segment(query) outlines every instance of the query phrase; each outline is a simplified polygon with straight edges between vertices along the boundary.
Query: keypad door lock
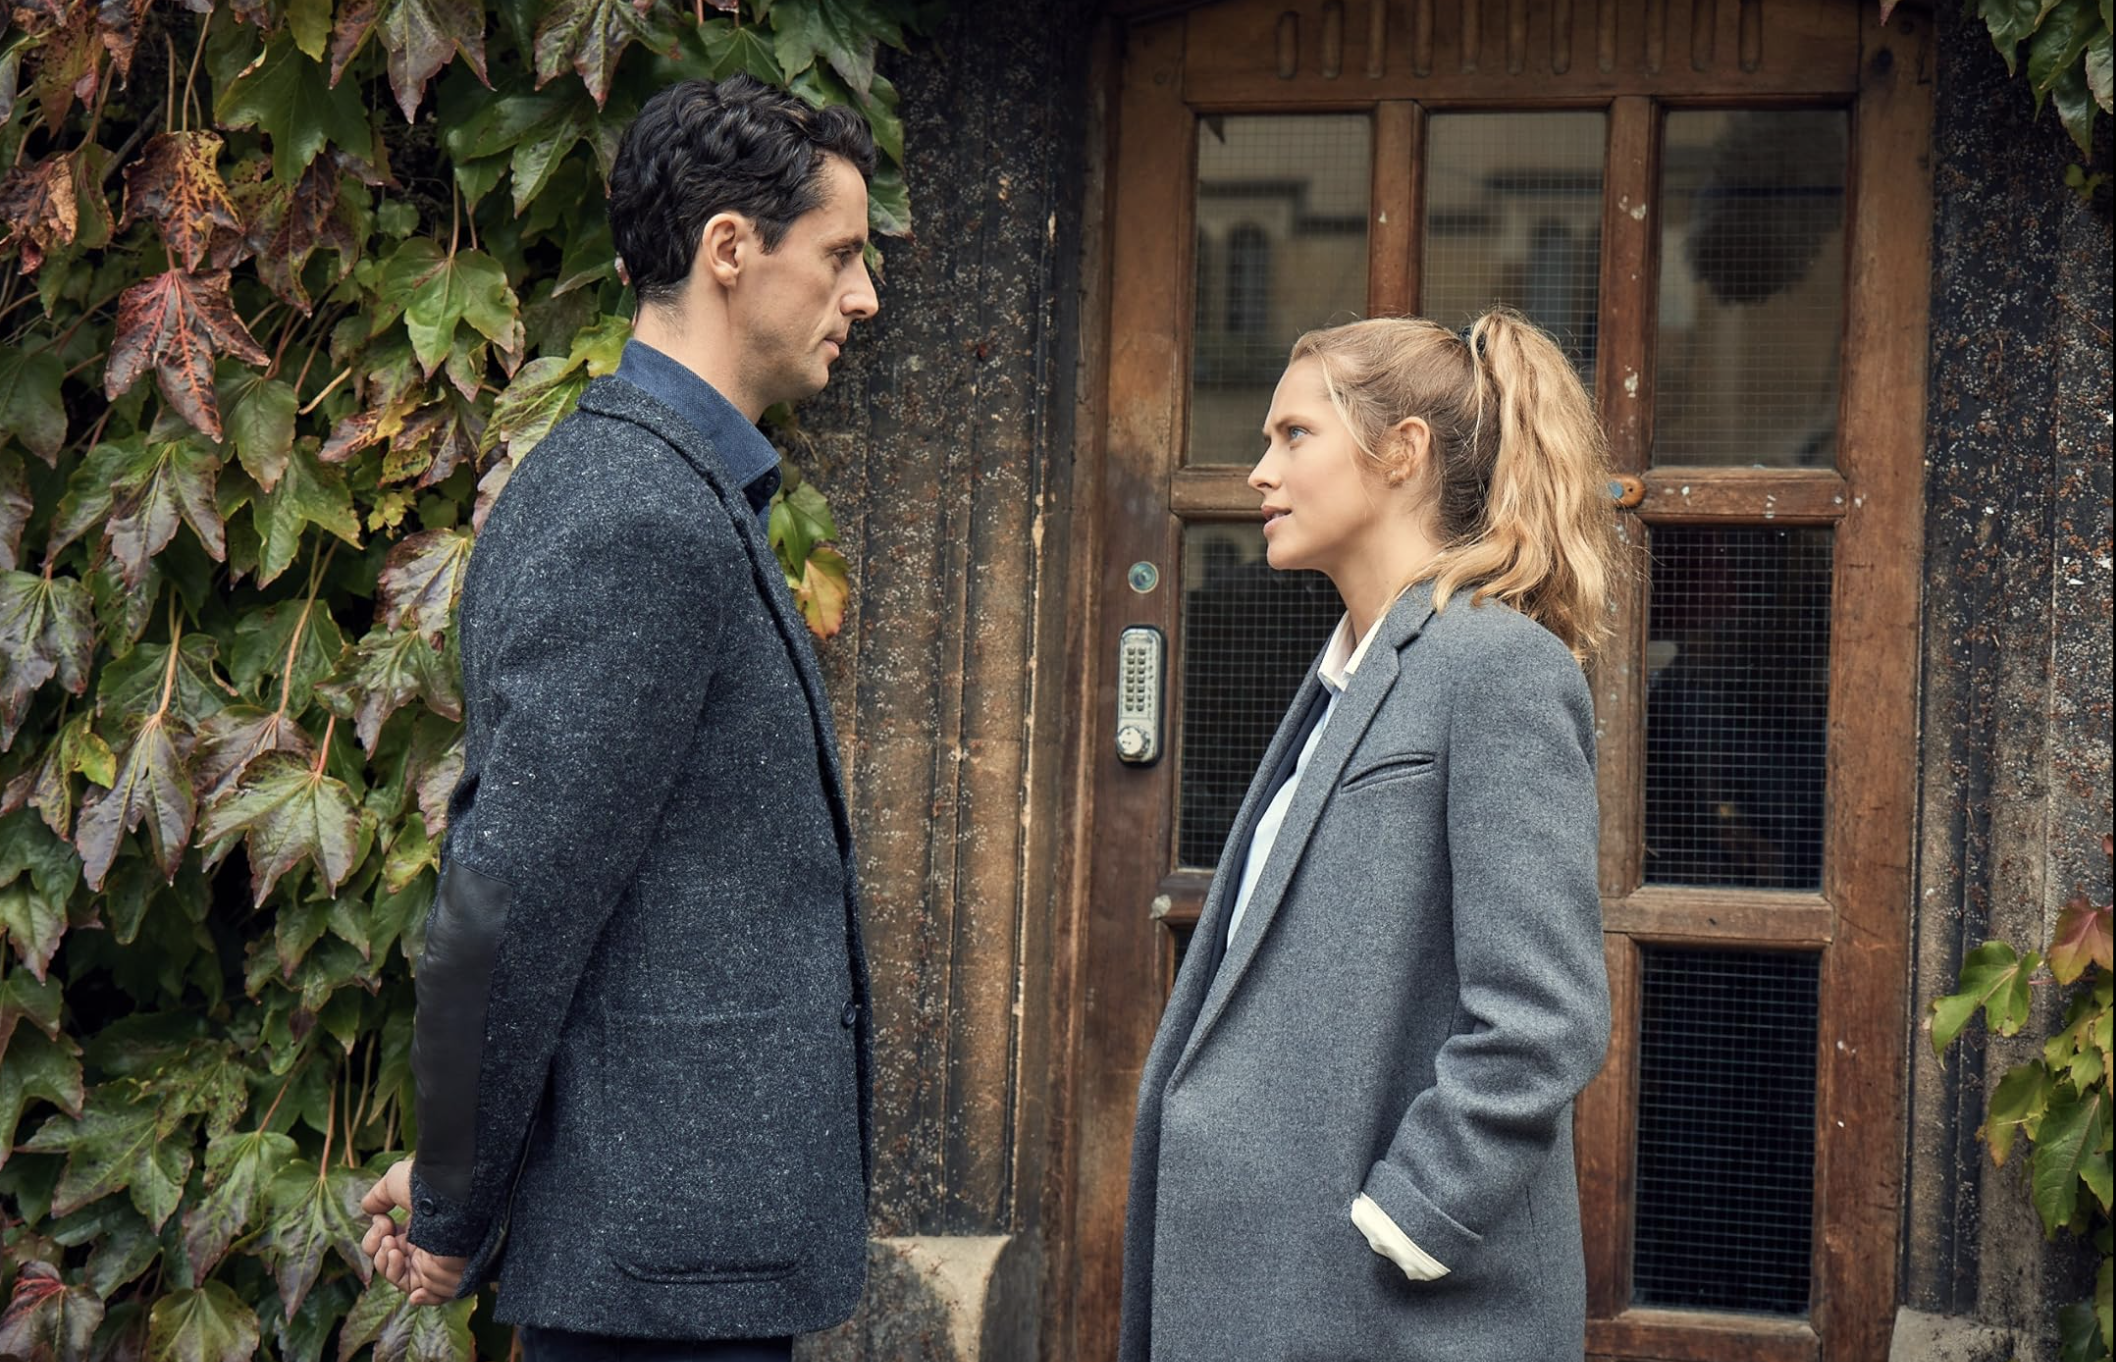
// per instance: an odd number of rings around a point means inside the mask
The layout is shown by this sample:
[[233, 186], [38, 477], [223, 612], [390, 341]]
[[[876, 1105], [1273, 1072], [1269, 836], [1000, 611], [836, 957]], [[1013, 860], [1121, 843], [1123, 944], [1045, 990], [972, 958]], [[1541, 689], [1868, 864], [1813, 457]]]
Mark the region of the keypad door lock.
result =
[[1119, 648], [1115, 745], [1118, 759], [1127, 764], [1143, 766], [1154, 764], [1161, 754], [1165, 638], [1158, 628], [1137, 624], [1123, 629]]

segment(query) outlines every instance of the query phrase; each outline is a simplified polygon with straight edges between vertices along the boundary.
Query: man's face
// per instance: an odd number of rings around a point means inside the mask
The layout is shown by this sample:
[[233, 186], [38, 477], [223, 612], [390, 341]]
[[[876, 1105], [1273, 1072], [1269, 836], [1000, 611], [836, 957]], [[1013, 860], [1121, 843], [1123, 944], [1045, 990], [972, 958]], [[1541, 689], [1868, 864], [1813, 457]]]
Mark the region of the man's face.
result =
[[808, 397], [824, 389], [854, 321], [874, 317], [879, 305], [862, 254], [868, 237], [868, 198], [865, 182], [851, 162], [830, 155], [821, 172], [824, 192], [821, 204], [793, 221], [776, 250], [766, 253], [759, 248], [746, 252], [739, 284], [730, 295], [732, 319], [740, 344], [744, 386], [765, 405]]

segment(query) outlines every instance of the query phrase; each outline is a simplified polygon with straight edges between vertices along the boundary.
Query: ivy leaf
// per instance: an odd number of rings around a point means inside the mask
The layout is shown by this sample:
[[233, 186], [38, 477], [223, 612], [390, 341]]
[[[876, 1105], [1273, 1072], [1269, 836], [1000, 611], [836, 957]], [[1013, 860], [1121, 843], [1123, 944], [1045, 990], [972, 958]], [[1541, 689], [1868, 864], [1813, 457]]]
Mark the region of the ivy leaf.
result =
[[79, 1046], [68, 1036], [49, 1039], [34, 1031], [20, 1033], [12, 1044], [6, 1065], [0, 1067], [0, 1166], [4, 1166], [13, 1148], [20, 1119], [29, 1101], [42, 1100], [54, 1105], [71, 1118], [82, 1114], [85, 1095]]
[[290, 566], [302, 547], [305, 526], [314, 524], [357, 548], [361, 538], [360, 524], [352, 505], [352, 497], [341, 474], [320, 464], [306, 445], [297, 445], [291, 452], [285, 474], [271, 492], [260, 491], [252, 503], [252, 519], [261, 541], [260, 586], [273, 581]]
[[2112, 962], [2111, 905], [2092, 905], [2083, 894], [2076, 894], [2060, 912], [2049, 954], [2051, 970], [2061, 986], [2076, 982], [2090, 964], [2098, 965], [2105, 971], [2116, 968], [2116, 962]]
[[462, 717], [456, 660], [416, 631], [376, 630], [361, 640], [354, 655], [352, 669], [345, 681], [330, 686], [330, 691], [347, 699], [352, 706], [358, 737], [370, 757], [374, 754], [382, 726], [395, 711], [417, 699], [437, 713], [458, 723]]
[[214, 673], [219, 645], [213, 636], [195, 631], [186, 633], [175, 650], [174, 683], [170, 686], [171, 645], [164, 643], [138, 645], [126, 658], [105, 665], [98, 688], [97, 709], [106, 721], [141, 719], [162, 710], [164, 691], [168, 690], [168, 714], [190, 728], [223, 708], [234, 691]]
[[599, 109], [605, 103], [613, 73], [625, 49], [637, 40], [661, 51], [671, 46], [667, 9], [659, 0], [639, 4], [632, 0], [557, 0], [539, 22], [533, 40], [536, 86], [540, 89], [569, 66], [580, 76]]
[[39, 821], [16, 813], [0, 821], [0, 932], [12, 939], [17, 954], [38, 980], [44, 978], [50, 960], [68, 927], [67, 905], [80, 878], [79, 865], [69, 850]]
[[413, 122], [427, 82], [459, 52], [480, 80], [489, 85], [484, 48], [484, 8], [480, 0], [351, 0], [339, 15], [332, 45], [330, 81], [336, 87], [348, 63], [379, 24], [382, 44], [387, 49], [389, 78], [406, 123]]
[[0, 575], [0, 751], [11, 747], [32, 696], [46, 681], [56, 678], [68, 692], [79, 695], [85, 688], [95, 642], [91, 599], [86, 587], [76, 579], [12, 571]]
[[819, 638], [829, 639], [841, 630], [850, 594], [849, 569], [845, 559], [833, 548], [816, 547], [804, 563], [802, 576], [794, 591], [795, 599], [811, 631]]
[[85, 3], [43, 6], [60, 17], [58, 26], [44, 35], [40, 53], [40, 66], [32, 87], [48, 132], [58, 133], [75, 99], [85, 106], [93, 101], [99, 85], [99, 40], [93, 21], [93, 7]]
[[306, 860], [314, 863], [328, 891], [333, 893], [353, 868], [359, 824], [357, 802], [348, 786], [287, 752], [266, 753], [251, 763], [232, 793], [209, 809], [201, 835], [209, 843], [242, 834], [252, 867], [254, 901], [260, 907], [280, 877]]
[[902, 46], [902, 35], [893, 20], [865, 0], [811, 0], [804, 4], [776, 7], [771, 16], [777, 61], [789, 77], [798, 75], [822, 59], [845, 81], [864, 104], [874, 79], [878, 39]]
[[[72, 775], [83, 774], [105, 788], [115, 779], [115, 757], [91, 726], [91, 716], [84, 712], [67, 721], [34, 764], [9, 783], [0, 799], [0, 817], [26, 806], [36, 808], [53, 834], [63, 841], [70, 841], [74, 806]], [[0, 1051], [4, 1051], [4, 1040], [0, 1040]]]
[[885, 77], [876, 74], [872, 88], [872, 97], [863, 110], [878, 149], [896, 166], [901, 167], [904, 160], [903, 134], [898, 93], [893, 84]]
[[2015, 1067], [2002, 1078], [1991, 1094], [1987, 1123], [1978, 1131], [1991, 1149], [1994, 1164], [2003, 1166], [2015, 1136], [2025, 1128], [2032, 1136], [2048, 1105], [2052, 1090], [2051, 1073], [2043, 1064], [2030, 1063]]
[[68, 1156], [54, 1195], [53, 1212], [62, 1216], [120, 1190], [127, 1192], [135, 1208], [158, 1230], [177, 1207], [194, 1160], [189, 1142], [169, 1139], [155, 1103], [137, 1100], [137, 1089], [129, 1083], [109, 1083], [97, 1089], [79, 1119], [48, 1121], [22, 1149], [32, 1152], [63, 1152]]
[[453, 620], [476, 537], [471, 531], [460, 529], [425, 531], [408, 537], [392, 549], [378, 580], [383, 622], [390, 628], [415, 630], [437, 644]]
[[148, 141], [138, 160], [125, 167], [125, 206], [118, 225], [122, 229], [144, 214], [156, 221], [171, 258], [188, 271], [197, 270], [215, 227], [238, 233], [244, 226], [218, 170], [218, 159], [225, 142], [216, 132], [160, 132]]
[[24, 966], [38, 979], [43, 979], [67, 927], [66, 903], [64, 898], [55, 900], [37, 889], [32, 880], [25, 876], [0, 889], [0, 936], [11, 941]]
[[707, 78], [716, 82], [738, 73], [747, 74], [775, 88], [783, 87], [785, 80], [773, 44], [765, 39], [762, 26], [755, 24], [743, 25], [732, 21], [714, 20], [695, 30], [705, 58]]
[[284, 9], [289, 32], [297, 48], [314, 61], [321, 62], [328, 50], [331, 34], [331, 0], [287, 0]]
[[2041, 962], [2040, 954], [2032, 951], [2021, 957], [2005, 942], [1993, 941], [1974, 949], [1965, 959], [1960, 978], [1961, 992], [1933, 1000], [1931, 1030], [1935, 1053], [1943, 1053], [1980, 1007], [1985, 1013], [1988, 1027], [1997, 1035], [2015, 1035], [2028, 1018], [2032, 998], [2030, 978]]
[[343, 638], [328, 610], [320, 602], [299, 599], [282, 602], [247, 615], [236, 624], [229, 665], [230, 678], [241, 691], [263, 700], [268, 685], [279, 694], [283, 713], [297, 716], [308, 708], [315, 684], [335, 670], [344, 647]]
[[96, 1238], [84, 1270], [87, 1284], [98, 1296], [107, 1299], [146, 1270], [162, 1252], [161, 1238], [142, 1217], [129, 1208], [120, 1208], [122, 1212]]
[[481, 251], [465, 249], [450, 254], [430, 239], [412, 238], [399, 247], [385, 267], [378, 292], [384, 302], [401, 306], [415, 356], [429, 378], [454, 347], [457, 324], [465, 321], [503, 349], [519, 352], [523, 347], [519, 303], [499, 262]]
[[471, 1362], [475, 1355], [469, 1319], [476, 1302], [466, 1299], [435, 1307], [411, 1306], [407, 1296], [378, 1275], [347, 1316], [340, 1335], [338, 1362], [349, 1362], [361, 1349], [373, 1344], [373, 1362]]
[[173, 729], [164, 714], [149, 715], [127, 749], [112, 789], [83, 802], [75, 835], [89, 888], [100, 890], [114, 860], [122, 837], [146, 821], [154, 862], [172, 884], [189, 842], [197, 811], [195, 796], [184, 762], [193, 741], [189, 735]]
[[30, 494], [25, 468], [19, 454], [11, 450], [0, 450], [0, 571], [13, 571], [19, 566], [18, 558], [22, 533], [35, 508]]
[[260, 1345], [260, 1333], [256, 1313], [227, 1286], [215, 1280], [201, 1288], [177, 1292], [159, 1299], [153, 1306], [149, 1326], [148, 1354], [157, 1362], [250, 1362]]
[[313, 161], [292, 185], [277, 184], [260, 206], [248, 232], [248, 244], [256, 253], [259, 278], [280, 298], [307, 315], [312, 309], [300, 277], [309, 258], [320, 245], [328, 245], [339, 252], [342, 274], [359, 256], [359, 243], [346, 228], [339, 202], [341, 177], [335, 164], [327, 158]]
[[58, 980], [46, 978], [40, 979], [24, 970], [8, 970], [0, 980], [0, 1060], [4, 1060], [8, 1045], [19, 1023], [26, 1019], [49, 1038], [56, 1039], [59, 1034], [62, 995]]
[[284, 472], [294, 439], [298, 400], [292, 388], [283, 380], [265, 377], [246, 368], [230, 383], [223, 386], [220, 396], [222, 409], [229, 411], [227, 428], [242, 466], [263, 491], [271, 492]]
[[881, 165], [869, 184], [869, 226], [876, 235], [906, 238], [912, 236], [912, 223], [908, 192], [900, 171], [893, 165]]
[[211, 804], [223, 797], [256, 758], [270, 752], [286, 752], [306, 762], [314, 757], [314, 745], [307, 732], [281, 712], [240, 705], [229, 707], [205, 722], [200, 730], [194, 769], [202, 803]]
[[[66, 443], [67, 417], [60, 391], [64, 367], [58, 355], [49, 349], [32, 349], [25, 346], [11, 346], [0, 354], [0, 435], [11, 433], [48, 465], [55, 466], [57, 453]], [[12, 557], [14, 539], [19, 537], [19, 522], [9, 537], [8, 554]]]
[[2097, 107], [2088, 86], [2086, 69], [2076, 61], [2059, 70], [2049, 92], [2062, 124], [2080, 149], [2083, 159], [2092, 156], [2093, 128]]
[[372, 161], [374, 144], [356, 86], [332, 86], [323, 68], [284, 39], [277, 40], [233, 81], [215, 102], [216, 120], [226, 128], [255, 128], [271, 137], [274, 178], [289, 185], [328, 146], [340, 149], [361, 161]]
[[175, 536], [179, 519], [190, 525], [209, 555], [217, 561], [225, 558], [224, 527], [215, 503], [215, 486], [221, 460], [193, 434], [171, 439], [148, 438], [114, 483], [112, 512], [104, 532], [127, 583], [136, 587], [142, 583], [148, 562], [165, 548]]
[[2099, 1085], [2086, 1093], [2053, 1098], [2040, 1126], [2031, 1163], [2032, 1198], [2049, 1234], [2071, 1222], [2077, 1209], [2081, 1184], [2086, 1185], [2106, 1213], [2111, 1203], [2111, 1095]]
[[581, 87], [567, 86], [533, 92], [519, 87], [504, 87], [498, 97], [480, 102], [470, 116], [447, 127], [442, 139], [456, 168], [456, 177], [468, 197], [476, 198], [478, 174], [472, 170], [473, 163], [494, 163], [494, 158], [509, 154], [516, 213], [523, 213], [542, 190], [568, 151], [595, 132], [599, 122], [599, 110]]
[[0, 178], [0, 218], [9, 224], [8, 242], [16, 244], [20, 255], [19, 274], [36, 272], [48, 252], [73, 243], [79, 226], [77, 187], [72, 152], [57, 153], [31, 165], [17, 167]]
[[2063, 75], [2077, 66], [2098, 24], [2094, 0], [2057, 0], [2042, 5], [2042, 12], [2028, 41], [2027, 73], [2038, 107]]
[[195, 427], [217, 442], [223, 434], [213, 387], [214, 357], [223, 352], [257, 365], [268, 360], [236, 314], [228, 296], [229, 276], [226, 271], [197, 274], [175, 268], [127, 289], [119, 299], [118, 316], [105, 373], [105, 396], [114, 402], [151, 364], [164, 398]]
[[2105, 1], [2101, 18], [2101, 31], [2090, 40], [2085, 51], [2084, 72], [2089, 91], [2095, 102], [2104, 113], [2116, 112], [2116, 101], [2111, 100], [2116, 91], [2112, 91], [2112, 36], [2108, 8]]
[[495, 402], [491, 418], [481, 442], [481, 453], [504, 444], [509, 461], [519, 462], [574, 408], [589, 379], [572, 360], [552, 356], [532, 360], [523, 366]]
[[25, 1263], [5, 1313], [0, 1315], [0, 1356], [18, 1357], [30, 1362], [85, 1362], [90, 1356], [90, 1343], [104, 1316], [104, 1305], [94, 1292], [84, 1287], [67, 1287], [57, 1270], [44, 1262]]
[[122, 81], [129, 81], [131, 60], [137, 44], [138, 33], [152, 0], [103, 0], [97, 9], [96, 18], [102, 43], [111, 56], [113, 66]]
[[258, 1249], [270, 1267], [290, 1320], [319, 1275], [326, 1251], [334, 1251], [365, 1284], [373, 1271], [359, 1244], [368, 1223], [359, 1206], [367, 1184], [358, 1171], [335, 1165], [323, 1173], [304, 1165], [284, 1169], [270, 1185], [267, 1227]]
[[209, 1142], [205, 1160], [206, 1196], [183, 1217], [183, 1241], [195, 1281], [211, 1273], [235, 1238], [255, 1221], [267, 1188], [299, 1152], [294, 1140], [286, 1135], [262, 1130], [220, 1135]]

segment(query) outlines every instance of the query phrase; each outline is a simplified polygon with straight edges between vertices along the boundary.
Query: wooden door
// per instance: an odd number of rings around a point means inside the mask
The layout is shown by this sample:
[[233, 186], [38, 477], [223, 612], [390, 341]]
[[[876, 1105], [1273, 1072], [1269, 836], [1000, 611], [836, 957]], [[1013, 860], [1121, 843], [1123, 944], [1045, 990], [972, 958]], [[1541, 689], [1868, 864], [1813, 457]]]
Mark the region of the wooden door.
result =
[[[1618, 638], [1597, 667], [1605, 934], [1616, 1016], [1609, 1065], [1580, 1103], [1577, 1134], [1590, 1278], [1590, 1355], [1615, 1359], [1883, 1359], [1896, 1300], [1929, 190], [1929, 22], [1906, 5], [1884, 26], [1871, 0], [1233, 0], [1139, 19], [1126, 32], [1116, 108], [1104, 444], [1090, 492], [1096, 712], [1080, 727], [1091, 803], [1081, 935], [1082, 998], [1067, 1341], [1083, 1360], [1114, 1354], [1133, 1092], [1166, 992], [1256, 756], [1339, 610], [1328, 583], [1267, 570], [1247, 471], [1287, 345], [1301, 329], [1363, 315], [1421, 311], [1453, 326], [1497, 301], [1520, 307], [1560, 337], [1596, 390], [1621, 474], [1612, 511], [1643, 559], [1637, 589], [1614, 603]], [[1169, 641], [1165, 756], [1149, 767], [1119, 761], [1115, 717], [1119, 637], [1142, 624]]]

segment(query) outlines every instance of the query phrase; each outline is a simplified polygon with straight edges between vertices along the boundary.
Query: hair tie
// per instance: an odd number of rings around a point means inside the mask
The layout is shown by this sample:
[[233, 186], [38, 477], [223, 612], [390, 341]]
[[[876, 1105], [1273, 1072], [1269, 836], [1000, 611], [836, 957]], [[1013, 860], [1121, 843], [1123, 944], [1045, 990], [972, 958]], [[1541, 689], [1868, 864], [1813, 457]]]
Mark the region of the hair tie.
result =
[[1473, 359], [1482, 357], [1484, 347], [1482, 336], [1476, 334], [1476, 323], [1474, 321], [1465, 325], [1458, 334], [1458, 338], [1472, 354]]

